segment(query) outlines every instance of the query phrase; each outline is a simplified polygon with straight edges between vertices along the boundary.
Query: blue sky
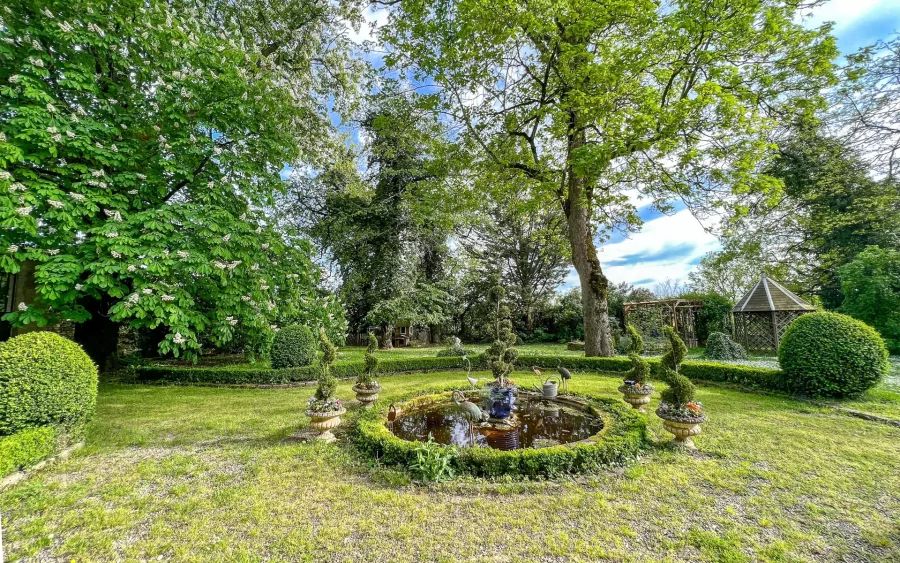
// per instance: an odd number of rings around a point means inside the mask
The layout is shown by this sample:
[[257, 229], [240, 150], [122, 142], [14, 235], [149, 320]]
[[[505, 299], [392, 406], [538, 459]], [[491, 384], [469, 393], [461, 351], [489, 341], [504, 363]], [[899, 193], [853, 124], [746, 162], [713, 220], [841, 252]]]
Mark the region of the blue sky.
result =
[[[686, 281], [687, 276], [703, 255], [720, 247], [716, 237], [707, 232], [702, 224], [682, 205], [676, 205], [671, 213], [665, 215], [654, 210], [644, 202], [634, 201], [644, 223], [640, 232], [625, 236], [616, 233], [597, 250], [607, 276], [614, 282], [624, 282], [653, 289], [657, 283], [667, 279]], [[804, 24], [810, 27], [816, 27], [827, 21], [835, 22], [833, 30], [842, 53], [849, 53], [900, 31], [900, 0], [833, 0], [805, 15]], [[562, 292], [578, 285], [577, 274], [572, 269], [558, 290]], [[377, 25], [386, 21], [386, 11], [366, 12], [366, 20]], [[360, 41], [373, 38], [368, 27], [364, 27], [355, 37]], [[371, 61], [380, 67], [380, 56], [369, 56]]]
[[[662, 215], [646, 206], [638, 208], [644, 223], [641, 232], [627, 237], [616, 235], [601, 248], [599, 253], [606, 275], [614, 282], [626, 282], [651, 289], [659, 282], [668, 279], [686, 281], [688, 274], [704, 254], [719, 249], [718, 239], [705, 231], [703, 227], [684, 206], [676, 206], [674, 214]], [[900, 31], [900, 0], [835, 0], [815, 10], [804, 22], [813, 28], [829, 20], [835, 23], [833, 30], [842, 53], [850, 53]], [[577, 274], [571, 269], [559, 292], [578, 285]]]

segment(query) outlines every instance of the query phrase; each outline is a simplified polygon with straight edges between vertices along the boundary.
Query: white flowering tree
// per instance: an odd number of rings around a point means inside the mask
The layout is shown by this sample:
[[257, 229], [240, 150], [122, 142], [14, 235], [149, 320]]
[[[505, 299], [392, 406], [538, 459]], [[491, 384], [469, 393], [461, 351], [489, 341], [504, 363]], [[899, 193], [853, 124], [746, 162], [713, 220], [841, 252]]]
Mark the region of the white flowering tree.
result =
[[237, 23], [212, 22], [202, 14], [173, 10], [158, 0], [47, 1], [14, 0], [3, 4], [0, 22], [0, 271], [16, 272], [24, 261], [36, 261], [37, 300], [4, 317], [17, 324], [77, 321], [76, 337], [98, 361], [113, 350], [120, 322], [141, 328], [167, 327], [159, 352], [194, 355], [202, 337], [216, 344], [227, 343], [239, 329], [260, 342], [269, 337], [282, 319], [305, 320], [342, 332], [341, 304], [318, 292], [319, 270], [311, 261], [309, 244], [302, 238], [268, 224], [264, 211], [283, 184], [279, 174], [286, 164], [312, 159], [317, 146], [330, 140], [330, 125], [325, 107], [312, 103], [270, 53], [240, 36]]

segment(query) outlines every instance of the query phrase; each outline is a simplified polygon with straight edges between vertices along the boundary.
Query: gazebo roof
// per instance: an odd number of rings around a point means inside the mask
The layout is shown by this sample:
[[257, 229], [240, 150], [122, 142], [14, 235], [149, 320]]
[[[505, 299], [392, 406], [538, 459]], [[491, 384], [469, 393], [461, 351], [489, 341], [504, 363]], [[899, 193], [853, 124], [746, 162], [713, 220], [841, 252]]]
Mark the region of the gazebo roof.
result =
[[763, 274], [758, 282], [737, 303], [731, 311], [735, 313], [746, 312], [798, 311], [814, 311], [813, 307], [780, 284]]

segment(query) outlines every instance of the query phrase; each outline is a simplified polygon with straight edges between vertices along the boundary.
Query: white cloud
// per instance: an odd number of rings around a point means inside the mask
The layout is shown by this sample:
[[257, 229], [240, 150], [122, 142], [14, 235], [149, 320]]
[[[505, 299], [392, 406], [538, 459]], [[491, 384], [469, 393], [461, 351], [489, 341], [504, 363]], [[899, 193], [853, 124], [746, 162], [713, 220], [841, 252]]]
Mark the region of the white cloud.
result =
[[363, 17], [364, 21], [361, 26], [359, 31], [350, 29], [349, 36], [354, 43], [362, 43], [365, 41], [375, 41], [378, 28], [386, 24], [388, 19], [389, 13], [387, 9], [376, 9], [369, 7], [363, 13]]
[[883, 8], [887, 10], [892, 5], [896, 6], [896, 0], [833, 0], [813, 10], [810, 17], [804, 20], [805, 25], [810, 28], [817, 27], [828, 20], [835, 23], [834, 31], [838, 36], [841, 29], [847, 28], [857, 21], [862, 19], [874, 11]]
[[[624, 282], [631, 284], [641, 281], [638, 285], [652, 289], [657, 282], [667, 279], [686, 281], [687, 275], [693, 267], [692, 262], [702, 255], [721, 248], [716, 236], [706, 232], [700, 222], [687, 209], [671, 215], [659, 217], [645, 223], [640, 231], [624, 241], [599, 247], [598, 252], [601, 265], [607, 277], [615, 283]], [[694, 248], [689, 254], [625, 265], [607, 265], [637, 254], [664, 253], [668, 247], [690, 243]], [[571, 270], [558, 290], [563, 291], [580, 284], [575, 270]]]

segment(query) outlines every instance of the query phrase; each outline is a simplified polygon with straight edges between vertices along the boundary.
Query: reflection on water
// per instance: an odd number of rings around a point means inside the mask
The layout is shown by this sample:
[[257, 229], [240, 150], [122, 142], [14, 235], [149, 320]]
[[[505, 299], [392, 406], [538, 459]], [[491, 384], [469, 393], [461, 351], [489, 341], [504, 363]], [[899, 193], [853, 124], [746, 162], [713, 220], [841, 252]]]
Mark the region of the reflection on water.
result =
[[[533, 397], [523, 395], [518, 398], [512, 415], [504, 421], [511, 429], [501, 425], [475, 424], [475, 445], [504, 450], [546, 446], [556, 443], [563, 444], [578, 441], [594, 435], [603, 428], [602, 420], [570, 407]], [[427, 441], [430, 433], [437, 443], [470, 446], [469, 423], [455, 404], [448, 402], [429, 405], [402, 413], [394, 423], [392, 430], [394, 434], [403, 439], [413, 441]], [[478, 402], [473, 396], [472, 401]]]

